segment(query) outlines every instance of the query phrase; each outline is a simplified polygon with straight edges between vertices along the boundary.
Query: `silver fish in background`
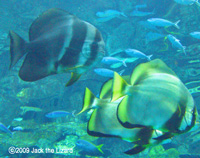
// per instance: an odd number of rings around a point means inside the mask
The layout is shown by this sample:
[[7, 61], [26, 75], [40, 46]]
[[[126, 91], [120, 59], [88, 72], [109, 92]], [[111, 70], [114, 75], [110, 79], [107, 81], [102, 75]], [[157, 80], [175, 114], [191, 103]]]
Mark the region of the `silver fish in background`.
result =
[[32, 82], [41, 79], [50, 75], [62, 73], [71, 73], [71, 78], [66, 85], [67, 86], [71, 85], [79, 79], [82, 74], [95, 65], [103, 58], [105, 51], [105, 45], [101, 33], [92, 25], [86, 22], [79, 19], [75, 16], [70, 14], [65, 11], [58, 9], [49, 9], [37, 18], [32, 24], [29, 30], [29, 42], [27, 42], [18, 35], [12, 31], [10, 31], [10, 49], [11, 61], [10, 68], [12, 68], [18, 61], [21, 58], [26, 54], [25, 58], [21, 67], [19, 71], [19, 76], [22, 80]]
[[200, 39], [200, 32], [196, 32], [198, 31], [194, 32], [192, 32], [191, 31], [190, 36], [192, 36], [193, 38]]
[[104, 22], [106, 22], [111, 20], [115, 18], [123, 18], [121, 17], [125, 18], [123, 17], [127, 18], [127, 16], [122, 12], [115, 10], [106, 10], [102, 12], [97, 12], [96, 15], [98, 18], [97, 17], [97, 22], [101, 22], [99, 23]]
[[180, 42], [180, 40], [179, 40], [175, 37], [173, 35], [169, 34], [168, 36], [167, 34], [167, 37], [171, 43], [173, 47], [178, 49], [179, 50], [183, 51], [183, 52], [186, 56], [185, 48], [186, 50], [186, 46], [183, 46]]
[[[95, 71], [94, 72], [99, 75], [105, 77], [113, 77], [114, 75], [114, 73], [115, 71], [109, 69], [103, 68], [97, 68], [93, 70]], [[123, 74], [125, 70], [121, 70], [119, 73], [121, 76]]]
[[97, 11], [96, 16], [100, 18], [111, 17], [117, 17], [122, 16], [127, 17], [124, 13], [116, 10], [106, 10], [102, 12], [98, 12]]
[[23, 131], [24, 130], [23, 127], [19, 126], [15, 127], [14, 126], [13, 131]]
[[125, 52], [127, 55], [137, 58], [143, 59], [147, 59], [149, 61], [152, 59], [150, 58], [154, 55], [148, 55], [148, 56], [141, 52], [141, 51], [134, 49], [126, 49]]
[[173, 26], [177, 28], [178, 30], [179, 28], [178, 23], [181, 21], [179, 20], [174, 23], [168, 20], [160, 18], [151, 18], [147, 20], [148, 22], [155, 26], [162, 27], [168, 27]]
[[196, 5], [200, 6], [200, 2], [199, 4], [198, 0], [173, 0], [177, 3], [183, 5], [187, 5], [198, 4]]
[[122, 63], [125, 67], [127, 67], [126, 62], [126, 58], [125, 60], [121, 60], [117, 58], [113, 57], [103, 57], [102, 61], [101, 62], [105, 64], [110, 65], [118, 63]]

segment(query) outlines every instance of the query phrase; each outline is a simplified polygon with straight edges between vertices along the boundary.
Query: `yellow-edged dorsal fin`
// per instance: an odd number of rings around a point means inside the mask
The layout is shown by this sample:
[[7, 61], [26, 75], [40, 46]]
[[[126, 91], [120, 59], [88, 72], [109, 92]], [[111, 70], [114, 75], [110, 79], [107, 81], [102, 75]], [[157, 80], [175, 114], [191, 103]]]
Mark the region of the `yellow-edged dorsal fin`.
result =
[[145, 78], [153, 73], [163, 73], [170, 74], [174, 76], [176, 76], [176, 75], [163, 61], [159, 59], [154, 59], [156, 60], [149, 61], [151, 62], [143, 63], [139, 65], [134, 69], [132, 74], [131, 77], [131, 85], [135, 85], [138, 84], [139, 81]]
[[118, 73], [114, 72], [113, 87], [112, 98], [111, 102], [115, 101], [116, 100], [125, 95], [126, 95], [126, 87], [129, 86], [128, 84]]
[[[100, 95], [100, 99], [110, 99], [112, 96], [112, 91], [113, 83], [113, 79], [109, 79], [111, 80], [106, 81], [101, 88]], [[130, 76], [122, 76], [123, 79], [128, 83], [129, 83]]]

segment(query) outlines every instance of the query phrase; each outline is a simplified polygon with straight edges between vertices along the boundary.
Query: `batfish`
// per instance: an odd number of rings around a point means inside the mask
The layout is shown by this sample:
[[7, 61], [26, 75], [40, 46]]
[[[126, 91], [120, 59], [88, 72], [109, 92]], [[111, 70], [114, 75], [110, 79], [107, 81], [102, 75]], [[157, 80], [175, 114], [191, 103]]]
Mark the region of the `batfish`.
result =
[[10, 50], [11, 60], [10, 69], [17, 63], [19, 59], [25, 55], [25, 58], [21, 67], [19, 71], [19, 76], [22, 80], [32, 82], [41, 79], [50, 75], [62, 73], [71, 73], [71, 78], [66, 85], [67, 86], [71, 85], [79, 79], [82, 74], [102, 60], [105, 53], [105, 44], [101, 34], [99, 30], [95, 27], [89, 23], [81, 20], [75, 16], [68, 13], [68, 12], [58, 9], [53, 9], [48, 10], [41, 15], [34, 21], [30, 27], [29, 32], [29, 42], [26, 41], [13, 31], [10, 31]]

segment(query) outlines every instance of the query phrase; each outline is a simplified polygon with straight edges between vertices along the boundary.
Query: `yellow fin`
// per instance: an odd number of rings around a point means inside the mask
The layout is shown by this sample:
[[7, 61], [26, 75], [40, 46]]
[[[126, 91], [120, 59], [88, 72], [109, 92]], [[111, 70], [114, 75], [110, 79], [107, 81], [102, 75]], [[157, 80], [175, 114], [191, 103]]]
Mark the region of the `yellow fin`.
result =
[[176, 75], [163, 61], [159, 59], [154, 59], [156, 60], [149, 61], [151, 62], [143, 63], [139, 65], [134, 69], [132, 74], [131, 77], [131, 85], [137, 85], [140, 80], [145, 78], [153, 73], [163, 73], [170, 74], [176, 76]]
[[71, 85], [77, 81], [81, 76], [82, 75], [77, 73], [71, 72], [71, 77], [67, 84], [65, 85], [66, 87]]
[[84, 101], [82, 110], [76, 115], [78, 115], [87, 110], [91, 109], [93, 105], [94, 100], [99, 98], [96, 98], [94, 94], [87, 88], [85, 90]]
[[99, 98], [102, 99], [106, 99], [111, 98], [112, 88], [113, 79], [111, 79], [109, 80], [103, 84], [102, 88], [101, 86], [100, 94]]
[[73, 70], [78, 68], [85, 67], [81, 65], [77, 65], [77, 66], [65, 69], [65, 71]]
[[[106, 81], [101, 88], [100, 93], [100, 97], [98, 98], [103, 99], [110, 99], [112, 95], [113, 80], [114, 79], [109, 79], [111, 80]], [[123, 79], [127, 82], [129, 82], [130, 76], [122, 76]]]
[[128, 84], [118, 73], [114, 72], [113, 87], [112, 99], [111, 102], [115, 101], [116, 100], [125, 95], [126, 95], [126, 88], [128, 85]]

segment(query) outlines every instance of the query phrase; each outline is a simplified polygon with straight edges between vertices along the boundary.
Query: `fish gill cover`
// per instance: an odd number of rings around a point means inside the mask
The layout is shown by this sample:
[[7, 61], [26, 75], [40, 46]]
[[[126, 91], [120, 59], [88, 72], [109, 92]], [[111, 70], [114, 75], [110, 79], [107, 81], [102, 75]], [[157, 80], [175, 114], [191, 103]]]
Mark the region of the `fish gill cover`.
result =
[[130, 157], [126, 154], [136, 154], [132, 157], [199, 157], [199, 131], [198, 118], [200, 94], [200, 66], [199, 27], [200, 23], [199, 16], [200, 6], [198, 1], [190, 0], [115, 0], [111, 1], [99, 0], [48, 1], [12, 0], [0, 1], [1, 9], [0, 24], [0, 80], [1, 84], [0, 99], [0, 137], [1, 143], [0, 156], [5, 157], [107, 157], [115, 158]]

